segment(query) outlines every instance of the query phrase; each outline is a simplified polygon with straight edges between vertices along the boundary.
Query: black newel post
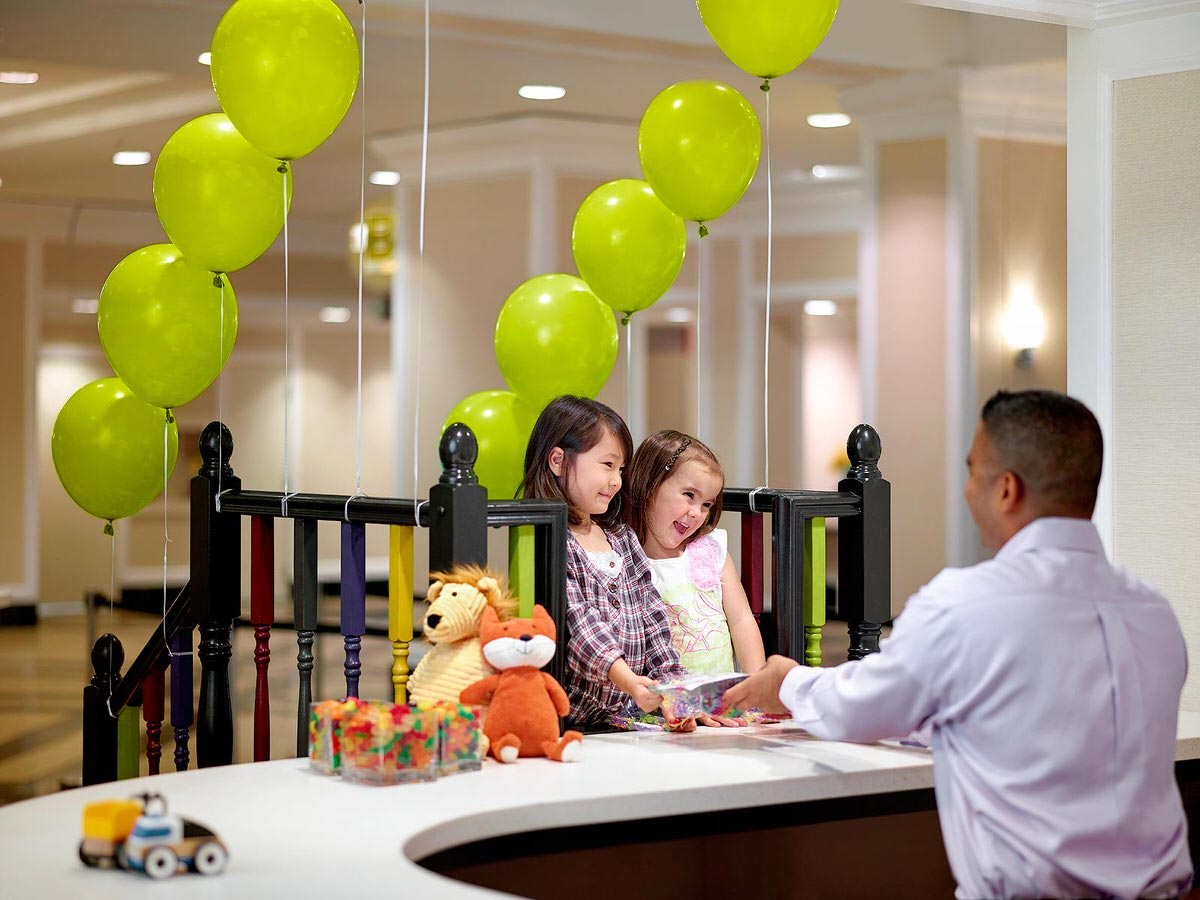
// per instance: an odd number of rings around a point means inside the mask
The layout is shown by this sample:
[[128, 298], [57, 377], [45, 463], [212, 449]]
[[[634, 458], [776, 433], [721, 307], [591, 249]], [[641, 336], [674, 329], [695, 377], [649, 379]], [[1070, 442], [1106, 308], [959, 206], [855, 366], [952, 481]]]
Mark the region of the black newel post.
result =
[[870, 425], [860, 424], [853, 429], [847, 441], [847, 451], [851, 466], [846, 478], [840, 481], [838, 490], [856, 493], [861, 501], [861, 515], [843, 518], [840, 523], [839, 563], [841, 608], [848, 623], [850, 639], [849, 659], [855, 660], [878, 651], [881, 626], [891, 618], [890, 605], [891, 554], [890, 527], [890, 483], [883, 478], [878, 463], [881, 453], [881, 443], [878, 433]]
[[474, 471], [474, 465], [478, 457], [478, 444], [473, 432], [464, 424], [452, 423], [442, 435], [439, 451], [444, 473], [430, 491], [430, 552], [429, 563], [431, 571], [444, 571], [456, 564], [487, 565], [487, 490], [480, 485]]
[[220, 422], [209, 422], [200, 436], [199, 445], [202, 461], [200, 472], [191, 480], [191, 521], [190, 600], [192, 617], [200, 629], [198, 655], [202, 667], [197, 729], [196, 757], [199, 767], [231, 764], [233, 757], [233, 720], [228, 664], [232, 655], [231, 627], [241, 608], [241, 566], [240, 515], [217, 513], [218, 491], [239, 490], [241, 485], [228, 462], [233, 452], [233, 439], [228, 429]]
[[108, 709], [109, 701], [120, 680], [120, 670], [124, 660], [124, 652], [118, 637], [107, 632], [99, 637], [92, 649], [91, 658], [94, 674], [83, 692], [83, 751], [82, 784], [86, 786], [116, 780], [118, 776], [118, 719], [110, 715]]

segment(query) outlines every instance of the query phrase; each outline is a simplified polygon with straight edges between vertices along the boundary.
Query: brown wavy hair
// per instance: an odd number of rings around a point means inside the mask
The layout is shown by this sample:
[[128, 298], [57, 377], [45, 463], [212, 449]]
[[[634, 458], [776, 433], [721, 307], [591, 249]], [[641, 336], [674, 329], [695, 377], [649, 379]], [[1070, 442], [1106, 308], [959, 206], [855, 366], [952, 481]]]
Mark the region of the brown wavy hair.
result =
[[[723, 469], [714, 452], [705, 444], [692, 436], [673, 430], [661, 430], [649, 436], [639, 445], [629, 468], [628, 479], [631, 503], [628, 522], [640, 541], [644, 544], [647, 533], [647, 518], [649, 507], [661, 486], [679, 466], [689, 461], [696, 461], [724, 480]], [[686, 540], [685, 545], [713, 530], [719, 521], [723, 506], [723, 491], [716, 495], [705, 522]]]
[[[571, 395], [563, 395], [550, 402], [537, 419], [527, 446], [525, 458], [525, 470], [520, 497], [560, 500], [567, 504], [570, 524], [580, 525], [585, 515], [569, 501], [565, 487], [574, 471], [576, 458], [596, 446], [606, 431], [614, 436], [620, 445], [627, 465], [633, 455], [633, 442], [626, 423], [615, 411], [598, 401]], [[591, 518], [604, 529], [610, 530], [627, 523], [630, 503], [628, 478], [623, 474], [621, 488], [605, 513]], [[555, 476], [549, 465], [550, 454], [556, 446], [564, 451], [562, 476]]]

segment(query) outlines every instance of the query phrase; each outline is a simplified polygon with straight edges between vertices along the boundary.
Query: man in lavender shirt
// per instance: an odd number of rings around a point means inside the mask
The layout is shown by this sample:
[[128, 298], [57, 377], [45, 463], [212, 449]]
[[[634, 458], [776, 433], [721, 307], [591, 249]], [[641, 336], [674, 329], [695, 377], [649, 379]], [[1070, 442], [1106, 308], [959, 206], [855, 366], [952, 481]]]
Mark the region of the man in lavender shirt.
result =
[[931, 737], [937, 800], [944, 841], [960, 897], [1178, 897], [1193, 882], [1186, 823], [1174, 775], [1177, 711], [1188, 664], [1183, 637], [1168, 601], [1157, 590], [1108, 560], [1091, 518], [1101, 471], [1102, 436], [1096, 419], [1084, 405], [1059, 393], [998, 393], [985, 404], [967, 461], [966, 501], [993, 559], [965, 569], [946, 569], [910, 599], [879, 654], [831, 669], [813, 669], [779, 656], [725, 695], [731, 706], [789, 712], [818, 738], [865, 742], [919, 731]]

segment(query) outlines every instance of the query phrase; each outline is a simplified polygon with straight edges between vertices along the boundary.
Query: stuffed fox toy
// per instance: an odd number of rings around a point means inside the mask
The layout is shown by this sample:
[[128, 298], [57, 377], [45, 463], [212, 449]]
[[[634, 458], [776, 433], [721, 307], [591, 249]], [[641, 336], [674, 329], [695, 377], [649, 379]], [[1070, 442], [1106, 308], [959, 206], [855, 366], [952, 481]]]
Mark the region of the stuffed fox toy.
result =
[[516, 612], [517, 602], [503, 587], [498, 576], [479, 566], [459, 566], [448, 572], [431, 574], [433, 582], [427, 594], [429, 606], [423, 621], [423, 635], [432, 646], [413, 672], [408, 686], [410, 699], [414, 701], [456, 701], [462, 690], [493, 671], [485, 662], [480, 643], [480, 625], [486, 610], [490, 610], [500, 619], [506, 619]]
[[490, 739], [490, 751], [499, 762], [510, 763], [521, 757], [544, 756], [556, 761], [573, 762], [580, 757], [582, 734], [570, 730], [560, 736], [558, 718], [569, 713], [569, 702], [565, 691], [553, 677], [539, 669], [554, 657], [556, 632], [554, 622], [542, 606], [535, 605], [532, 619], [511, 619], [502, 623], [492, 607], [484, 611], [480, 637], [485, 658], [499, 672], [481, 679], [462, 692], [460, 702], [468, 704], [489, 704], [483, 728], [485, 736]]

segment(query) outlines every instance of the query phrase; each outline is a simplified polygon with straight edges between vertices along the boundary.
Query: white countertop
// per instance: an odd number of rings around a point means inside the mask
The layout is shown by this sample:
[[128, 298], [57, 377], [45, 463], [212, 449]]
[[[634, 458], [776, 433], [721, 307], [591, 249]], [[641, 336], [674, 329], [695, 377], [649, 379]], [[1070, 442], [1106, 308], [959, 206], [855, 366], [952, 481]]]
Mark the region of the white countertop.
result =
[[[253, 897], [402, 885], [404, 895], [424, 898], [500, 896], [494, 892], [454, 881], [421, 868], [411, 860], [483, 838], [540, 829], [891, 792], [933, 787], [930, 752], [891, 745], [823, 742], [785, 724], [736, 730], [702, 729], [690, 736], [651, 732], [587, 737], [582, 762], [567, 765], [534, 758], [505, 767], [490, 761], [481, 772], [452, 776], [427, 784], [369, 787], [314, 773], [303, 758], [175, 773], [90, 787], [0, 807], [0, 869], [5, 897]], [[232, 860], [226, 873], [210, 878], [185, 873], [159, 883], [132, 872], [86, 869], [77, 859], [83, 804], [106, 797], [122, 797], [149, 790], [163, 792], [173, 811], [211, 827], [229, 846]], [[1177, 759], [1200, 758], [1200, 713], [1181, 713]]]

